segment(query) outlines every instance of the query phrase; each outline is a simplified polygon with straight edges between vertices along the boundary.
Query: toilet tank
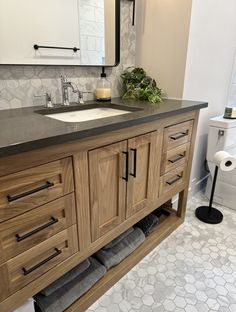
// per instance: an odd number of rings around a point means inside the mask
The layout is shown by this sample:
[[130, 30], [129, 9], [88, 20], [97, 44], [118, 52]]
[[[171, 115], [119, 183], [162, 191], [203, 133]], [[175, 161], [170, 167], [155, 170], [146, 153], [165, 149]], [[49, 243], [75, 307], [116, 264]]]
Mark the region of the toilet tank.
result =
[[214, 154], [218, 151], [225, 151], [229, 153], [234, 156], [236, 156], [236, 119], [226, 119], [222, 117], [224, 116], [219, 116], [210, 119], [209, 124], [208, 146], [207, 155], [207, 160], [210, 162], [214, 161], [213, 160]]
[[[234, 156], [236, 156], [236, 119], [224, 119], [222, 115], [214, 118], [210, 119], [209, 124], [208, 146], [207, 153], [207, 157], [209, 169], [211, 174], [208, 179], [207, 183], [206, 192], [207, 197], [209, 198], [211, 193], [212, 182], [212, 178], [214, 174], [215, 166], [213, 159], [214, 156], [217, 151], [225, 151], [229, 153]], [[217, 181], [215, 189], [214, 202], [230, 208], [236, 210], [235, 202], [236, 186], [236, 169], [231, 172], [224, 172], [219, 170]]]

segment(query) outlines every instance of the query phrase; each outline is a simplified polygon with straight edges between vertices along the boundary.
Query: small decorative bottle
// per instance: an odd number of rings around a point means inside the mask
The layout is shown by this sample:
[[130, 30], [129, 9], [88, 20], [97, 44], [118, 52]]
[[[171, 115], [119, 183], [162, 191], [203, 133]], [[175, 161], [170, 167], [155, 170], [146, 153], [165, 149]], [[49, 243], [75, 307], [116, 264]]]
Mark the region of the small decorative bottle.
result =
[[98, 81], [97, 83], [96, 92], [95, 91], [97, 101], [102, 102], [106, 102], [111, 101], [111, 83], [107, 80], [106, 76], [105, 69], [103, 66], [102, 69], [101, 77]]

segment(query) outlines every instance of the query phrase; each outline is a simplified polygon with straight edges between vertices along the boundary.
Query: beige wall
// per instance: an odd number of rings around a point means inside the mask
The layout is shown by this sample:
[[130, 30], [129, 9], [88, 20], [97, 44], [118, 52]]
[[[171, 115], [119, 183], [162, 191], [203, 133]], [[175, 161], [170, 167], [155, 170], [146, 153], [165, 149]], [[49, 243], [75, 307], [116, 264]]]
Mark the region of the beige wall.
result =
[[143, 0], [137, 2], [137, 12], [136, 21], [137, 25], [136, 54], [136, 66], [140, 66], [147, 70], [148, 73], [156, 79], [159, 86], [167, 93], [168, 97], [182, 98], [183, 92], [188, 41], [191, 12], [192, 0]]

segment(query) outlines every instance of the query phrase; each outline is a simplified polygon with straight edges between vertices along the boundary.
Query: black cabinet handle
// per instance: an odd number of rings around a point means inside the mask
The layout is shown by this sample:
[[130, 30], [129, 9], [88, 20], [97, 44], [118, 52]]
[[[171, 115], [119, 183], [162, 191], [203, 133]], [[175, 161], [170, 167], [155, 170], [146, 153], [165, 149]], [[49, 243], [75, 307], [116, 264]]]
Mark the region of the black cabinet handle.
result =
[[46, 224], [43, 225], [33, 230], [32, 231], [21, 236], [18, 234], [16, 234], [16, 241], [19, 242], [20, 242], [33, 235], [53, 225], [54, 224], [59, 222], [59, 220], [57, 218], [51, 217], [51, 221]]
[[184, 132], [183, 132], [175, 134], [169, 137], [173, 140], [177, 140], [186, 136], [188, 136], [188, 131]]
[[122, 152], [126, 157], [126, 170], [125, 177], [122, 177], [122, 179], [126, 181], [127, 183], [128, 181], [128, 174], [129, 176], [128, 172], [129, 168], [128, 170], [129, 164], [129, 153], [127, 152]]
[[62, 251], [56, 248], [53, 250], [55, 250], [54, 254], [53, 254], [44, 260], [35, 265], [28, 269], [27, 269], [23, 267], [22, 269], [23, 273], [25, 276], [31, 273], [40, 267], [48, 262], [62, 253]]
[[183, 177], [180, 175], [179, 174], [176, 178], [171, 181], [169, 181], [165, 182], [169, 185], [172, 185], [181, 179]]
[[11, 202], [27, 196], [35, 193], [48, 188], [54, 186], [54, 183], [52, 182], [47, 181], [45, 185], [39, 187], [29, 191], [13, 196], [7, 195], [8, 202]]
[[174, 164], [175, 163], [184, 158], [186, 156], [184, 154], [180, 154], [176, 156], [177, 157], [173, 159], [169, 159], [168, 161]]
[[130, 175], [136, 178], [137, 170], [137, 149], [133, 149], [133, 147], [131, 150], [134, 154], [134, 162], [133, 169], [133, 173], [130, 173]]

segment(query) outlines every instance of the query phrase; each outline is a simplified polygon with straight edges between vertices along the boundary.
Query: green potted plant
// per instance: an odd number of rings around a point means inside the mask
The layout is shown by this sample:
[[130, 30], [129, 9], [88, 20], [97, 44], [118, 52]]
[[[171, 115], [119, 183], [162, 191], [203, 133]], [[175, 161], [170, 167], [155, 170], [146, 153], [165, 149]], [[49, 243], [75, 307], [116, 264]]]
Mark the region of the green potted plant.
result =
[[157, 103], [162, 102], [162, 91], [157, 85], [155, 80], [146, 74], [145, 70], [142, 68], [135, 68], [129, 67], [122, 73], [121, 77], [125, 88], [125, 92], [122, 99], [144, 100], [146, 100], [152, 103]]

